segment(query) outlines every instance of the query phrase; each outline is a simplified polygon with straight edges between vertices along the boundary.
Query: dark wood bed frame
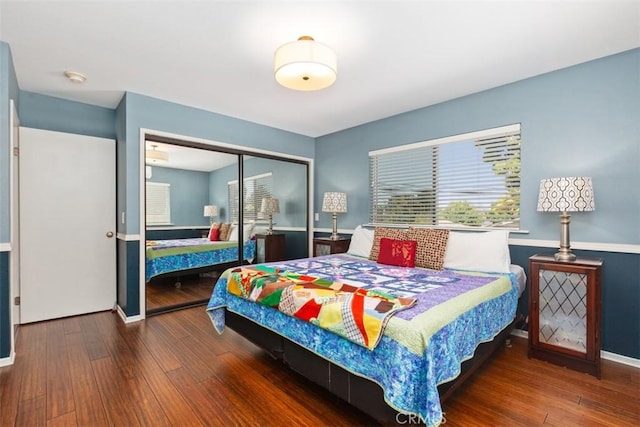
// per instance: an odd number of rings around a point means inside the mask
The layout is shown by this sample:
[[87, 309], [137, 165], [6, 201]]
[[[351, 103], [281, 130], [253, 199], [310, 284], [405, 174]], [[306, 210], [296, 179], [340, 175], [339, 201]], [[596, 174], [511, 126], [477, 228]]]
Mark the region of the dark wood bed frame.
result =
[[[338, 397], [364, 412], [383, 424], [396, 424], [405, 418], [397, 417], [398, 411], [390, 407], [384, 400], [382, 388], [374, 382], [351, 373], [308, 350], [296, 343], [242, 316], [226, 310], [226, 325], [235, 331], [263, 349], [298, 373], [326, 389]], [[441, 402], [449, 398], [462, 383], [468, 378], [504, 344], [516, 324], [521, 320], [522, 316], [517, 316], [512, 323], [500, 332], [492, 341], [480, 344], [476, 350], [473, 358], [462, 363], [460, 376], [451, 381], [438, 386]]]

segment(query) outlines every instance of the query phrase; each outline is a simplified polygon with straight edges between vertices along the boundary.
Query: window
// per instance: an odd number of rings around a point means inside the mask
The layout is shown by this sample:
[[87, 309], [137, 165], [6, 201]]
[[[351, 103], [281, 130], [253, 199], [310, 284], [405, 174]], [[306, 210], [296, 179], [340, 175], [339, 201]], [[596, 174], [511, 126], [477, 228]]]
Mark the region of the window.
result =
[[166, 183], [160, 183], [146, 182], [146, 221], [148, 225], [167, 225], [171, 223], [170, 206], [170, 184]]
[[[272, 172], [263, 174], [244, 178], [244, 192], [243, 197], [244, 209], [244, 213], [243, 217], [244, 221], [260, 219], [264, 219], [260, 211], [263, 197], [271, 197], [273, 192], [272, 177]], [[239, 191], [238, 180], [228, 182], [229, 205], [231, 214], [230, 221], [238, 221], [238, 195]]]
[[397, 225], [420, 224], [447, 227], [481, 227], [519, 229], [520, 191], [520, 124], [502, 127], [384, 149], [370, 152], [370, 220], [372, 224]]

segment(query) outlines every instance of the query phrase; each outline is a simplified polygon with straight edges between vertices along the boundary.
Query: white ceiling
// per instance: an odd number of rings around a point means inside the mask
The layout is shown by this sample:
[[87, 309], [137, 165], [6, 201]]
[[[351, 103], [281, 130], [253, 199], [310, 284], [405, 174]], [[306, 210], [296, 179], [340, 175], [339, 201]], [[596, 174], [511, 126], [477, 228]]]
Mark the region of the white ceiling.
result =
[[[0, 39], [10, 44], [20, 89], [111, 108], [115, 108], [126, 90], [314, 137], [505, 84], [640, 46], [640, 1], [526, 1], [320, 1], [90, 1], [0, 1]], [[273, 78], [273, 51], [279, 46], [303, 35], [309, 35], [333, 48], [338, 56], [338, 80], [331, 88], [316, 92], [297, 92], [279, 86]], [[87, 74], [88, 80], [82, 85], [70, 83], [62, 74], [67, 69]]]

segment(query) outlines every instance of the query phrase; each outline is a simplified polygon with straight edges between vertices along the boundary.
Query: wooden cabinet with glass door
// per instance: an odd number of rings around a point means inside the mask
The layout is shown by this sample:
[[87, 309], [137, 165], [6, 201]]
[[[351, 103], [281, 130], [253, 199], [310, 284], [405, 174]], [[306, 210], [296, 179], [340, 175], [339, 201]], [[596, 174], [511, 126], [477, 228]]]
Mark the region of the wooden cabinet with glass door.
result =
[[529, 292], [529, 337], [528, 356], [537, 358], [566, 367], [588, 373], [600, 378], [600, 358], [601, 342], [600, 338], [602, 263], [600, 259], [578, 258], [574, 261], [556, 261], [553, 256], [535, 255], [529, 258], [530, 287]]

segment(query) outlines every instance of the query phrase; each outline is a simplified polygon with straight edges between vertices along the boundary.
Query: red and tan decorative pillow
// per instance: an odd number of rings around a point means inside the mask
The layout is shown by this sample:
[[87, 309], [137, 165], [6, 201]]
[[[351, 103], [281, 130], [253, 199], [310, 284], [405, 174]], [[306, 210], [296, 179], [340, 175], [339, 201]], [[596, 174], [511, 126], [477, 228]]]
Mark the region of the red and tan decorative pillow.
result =
[[209, 237], [210, 241], [219, 241], [220, 239], [220, 229], [218, 228], [212, 228], [210, 231]]
[[385, 238], [380, 238], [380, 244], [379, 255], [377, 259], [377, 263], [397, 266], [415, 268], [416, 251], [417, 243], [415, 240], [400, 240]]
[[415, 263], [417, 267], [426, 268], [436, 270], [442, 270], [444, 267], [444, 261], [449, 235], [449, 229], [410, 228], [410, 227], [407, 233], [407, 239], [417, 241], [416, 259]]
[[227, 241], [231, 230], [231, 223], [222, 223], [220, 226], [220, 231], [219, 240], [222, 241]]
[[373, 243], [369, 257], [369, 260], [377, 261], [379, 255], [380, 247], [380, 239], [385, 238], [400, 240], [407, 240], [407, 231], [401, 229], [380, 227], [376, 227], [374, 231]]

